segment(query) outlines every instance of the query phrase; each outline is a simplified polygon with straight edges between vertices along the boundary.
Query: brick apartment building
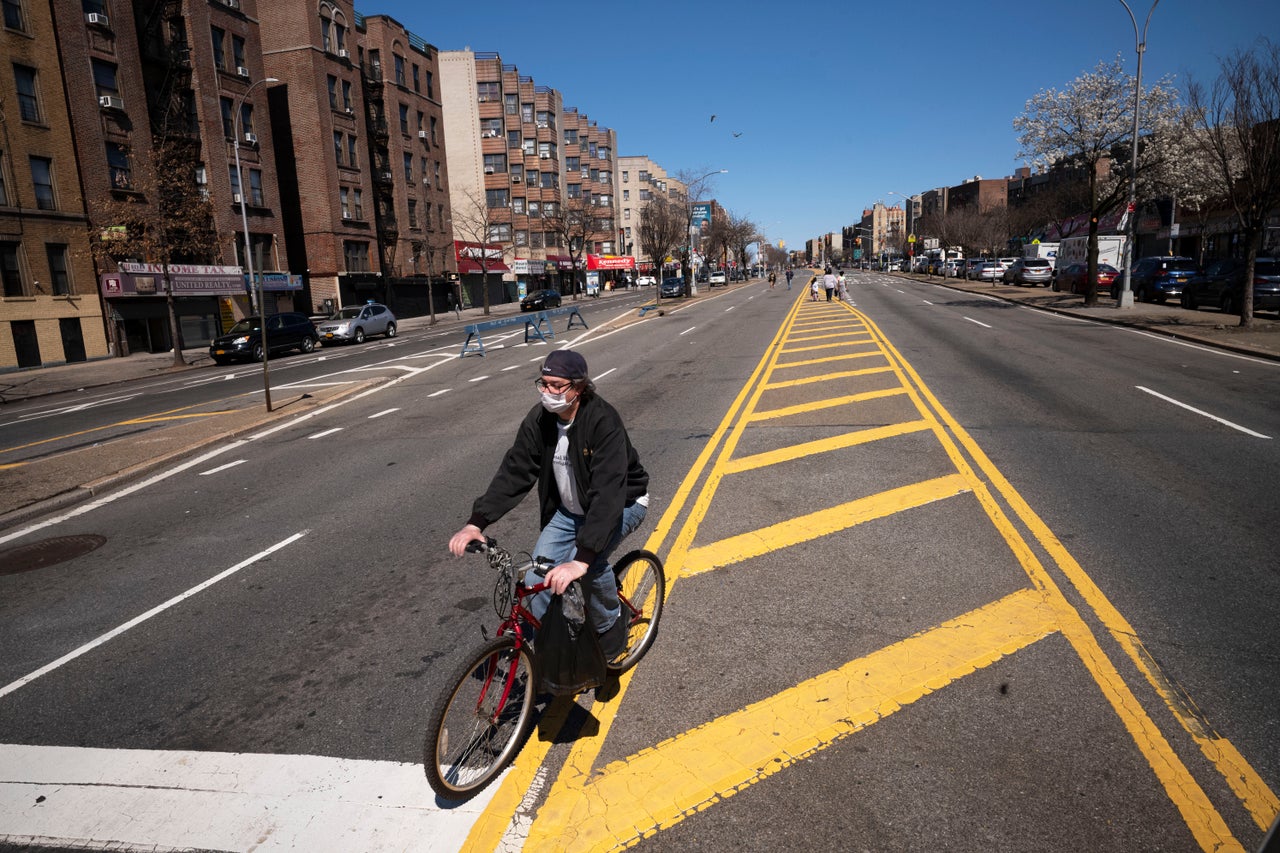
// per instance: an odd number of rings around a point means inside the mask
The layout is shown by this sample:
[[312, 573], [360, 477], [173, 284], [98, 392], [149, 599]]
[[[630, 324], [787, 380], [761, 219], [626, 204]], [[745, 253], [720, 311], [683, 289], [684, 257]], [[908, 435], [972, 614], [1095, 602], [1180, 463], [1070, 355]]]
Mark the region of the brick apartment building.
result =
[[51, 49], [62, 26], [68, 30], [63, 37], [82, 46], [93, 43], [85, 14], [78, 9], [75, 22], [55, 21], [53, 7], [30, 0], [4, 0], [0, 51], [6, 59], [0, 75], [0, 243], [0, 370], [79, 361], [107, 355], [107, 344], [92, 260], [85, 248], [88, 223], [68, 104], [63, 92], [59, 51]]
[[616, 179], [618, 190], [618, 206], [620, 210], [621, 252], [635, 255], [641, 271], [653, 273], [652, 259], [641, 256], [642, 252], [637, 235], [644, 210], [653, 199], [662, 198], [683, 205], [688, 202], [687, 189], [683, 183], [670, 175], [664, 168], [643, 154], [617, 157]]
[[906, 212], [899, 206], [888, 207], [882, 202], [877, 201], [872, 208], [864, 209], [859, 225], [841, 229], [846, 258], [854, 261], [854, 251], [860, 248], [862, 260], [906, 254], [907, 247]]

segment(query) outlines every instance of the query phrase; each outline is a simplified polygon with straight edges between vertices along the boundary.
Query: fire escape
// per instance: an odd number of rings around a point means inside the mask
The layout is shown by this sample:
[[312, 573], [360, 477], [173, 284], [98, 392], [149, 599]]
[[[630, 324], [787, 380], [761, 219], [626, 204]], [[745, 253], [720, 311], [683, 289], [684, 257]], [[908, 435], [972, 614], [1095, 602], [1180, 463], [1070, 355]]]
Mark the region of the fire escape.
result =
[[389, 148], [390, 135], [384, 98], [384, 85], [381, 62], [364, 61], [361, 74], [363, 97], [366, 113], [366, 125], [369, 129], [369, 146], [374, 192], [375, 225], [380, 269], [386, 277], [390, 276], [394, 266], [399, 234], [395, 212], [394, 175]]

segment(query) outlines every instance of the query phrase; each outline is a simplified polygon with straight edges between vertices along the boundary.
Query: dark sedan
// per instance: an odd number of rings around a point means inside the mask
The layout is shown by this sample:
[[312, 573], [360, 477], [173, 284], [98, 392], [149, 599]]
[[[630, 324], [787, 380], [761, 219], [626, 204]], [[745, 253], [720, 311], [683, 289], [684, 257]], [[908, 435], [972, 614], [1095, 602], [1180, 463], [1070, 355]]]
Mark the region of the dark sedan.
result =
[[[1052, 290], [1084, 295], [1087, 291], [1088, 273], [1087, 264], [1072, 264], [1059, 272], [1052, 286]], [[1107, 264], [1099, 264], [1097, 274], [1097, 292], [1101, 293], [1109, 290], [1119, 273], [1117, 269]]]
[[[263, 356], [261, 317], [250, 316], [234, 324], [226, 334], [216, 337], [210, 344], [210, 356], [219, 366], [237, 360], [246, 361], [261, 361]], [[306, 315], [295, 312], [286, 312], [267, 316], [267, 342], [272, 354], [297, 349], [304, 353], [312, 353], [318, 340], [314, 326]]]
[[521, 310], [526, 312], [531, 311], [543, 310], [561, 306], [561, 296], [557, 291], [549, 289], [531, 291], [521, 301]]
[[[1155, 256], [1138, 259], [1131, 272], [1131, 289], [1136, 301], [1163, 303], [1172, 298], [1180, 297], [1187, 282], [1199, 272], [1194, 259], [1182, 256]], [[1112, 295], [1118, 297], [1123, 281], [1119, 279], [1111, 286]]]
[[[1246, 267], [1245, 260], [1228, 258], [1212, 262], [1206, 268], [1203, 274], [1193, 277], [1187, 284], [1181, 296], [1181, 306], [1192, 310], [1203, 306], [1217, 307], [1225, 313], [1240, 313]], [[1256, 259], [1253, 286], [1253, 310], [1280, 310], [1280, 259], [1260, 257]]]
[[679, 297], [684, 295], [684, 280], [682, 276], [667, 277], [662, 280], [660, 291], [661, 297]]

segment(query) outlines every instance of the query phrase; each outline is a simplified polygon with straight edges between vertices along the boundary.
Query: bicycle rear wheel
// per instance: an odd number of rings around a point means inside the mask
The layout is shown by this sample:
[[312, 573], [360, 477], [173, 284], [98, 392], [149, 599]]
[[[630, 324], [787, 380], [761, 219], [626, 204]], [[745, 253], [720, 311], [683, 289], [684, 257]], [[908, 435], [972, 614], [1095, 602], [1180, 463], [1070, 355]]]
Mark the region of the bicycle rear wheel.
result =
[[493, 639], [453, 674], [435, 706], [424, 743], [424, 766], [429, 784], [438, 795], [450, 799], [466, 799], [482, 789], [504, 769], [519, 749], [533, 719], [536, 682], [533, 657], [527, 644], [517, 648], [514, 637], [504, 636]]
[[618, 674], [631, 668], [643, 657], [655, 640], [665, 599], [665, 573], [660, 559], [650, 551], [638, 550], [626, 554], [614, 567], [622, 610], [621, 618], [627, 619], [628, 629], [625, 650], [607, 665], [608, 671]]

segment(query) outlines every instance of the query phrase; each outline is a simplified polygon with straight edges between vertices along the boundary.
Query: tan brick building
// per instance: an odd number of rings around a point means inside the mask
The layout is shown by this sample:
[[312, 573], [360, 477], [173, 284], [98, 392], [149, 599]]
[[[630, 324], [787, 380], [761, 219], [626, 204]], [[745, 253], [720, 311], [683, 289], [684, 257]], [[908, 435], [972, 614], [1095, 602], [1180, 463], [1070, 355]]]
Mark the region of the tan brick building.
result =
[[[87, 221], [71, 121], [63, 91], [59, 51], [54, 49], [58, 32], [50, 5], [26, 0], [4, 0], [0, 52], [5, 58], [0, 74], [0, 252], [0, 371], [98, 358], [109, 354], [92, 262], [86, 250]], [[60, 36], [85, 47], [92, 39], [84, 12]]]
[[[664, 168], [644, 155], [618, 156], [615, 176], [619, 211], [619, 227], [621, 231], [621, 251], [629, 254], [641, 252], [637, 233], [644, 209], [652, 199], [662, 197], [682, 205], [688, 201], [687, 189], [683, 183], [668, 174]], [[642, 271], [653, 272], [648, 258], [636, 257]]]

